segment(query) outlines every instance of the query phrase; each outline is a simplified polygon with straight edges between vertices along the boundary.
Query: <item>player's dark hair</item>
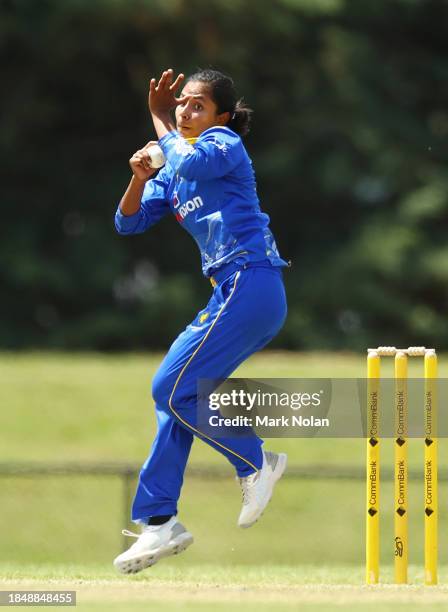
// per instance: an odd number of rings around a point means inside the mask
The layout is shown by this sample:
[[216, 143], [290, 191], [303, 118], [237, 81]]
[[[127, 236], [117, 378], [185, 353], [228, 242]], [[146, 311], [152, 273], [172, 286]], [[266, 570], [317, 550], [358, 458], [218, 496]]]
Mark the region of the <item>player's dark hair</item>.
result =
[[210, 95], [217, 107], [217, 113], [230, 112], [230, 118], [226, 125], [235, 132], [241, 136], [245, 135], [249, 132], [251, 117], [253, 110], [246, 105], [242, 98], [238, 99], [233, 79], [216, 70], [210, 69], [203, 69], [188, 77], [187, 82], [200, 82], [206, 85]]

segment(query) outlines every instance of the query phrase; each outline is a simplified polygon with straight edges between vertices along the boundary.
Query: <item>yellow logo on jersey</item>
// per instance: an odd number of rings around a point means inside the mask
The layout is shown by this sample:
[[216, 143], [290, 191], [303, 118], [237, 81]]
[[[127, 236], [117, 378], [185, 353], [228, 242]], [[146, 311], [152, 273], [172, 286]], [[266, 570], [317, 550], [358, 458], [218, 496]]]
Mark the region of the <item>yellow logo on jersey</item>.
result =
[[206, 321], [209, 316], [210, 313], [204, 313], [200, 316], [199, 323], [201, 323], [201, 324]]

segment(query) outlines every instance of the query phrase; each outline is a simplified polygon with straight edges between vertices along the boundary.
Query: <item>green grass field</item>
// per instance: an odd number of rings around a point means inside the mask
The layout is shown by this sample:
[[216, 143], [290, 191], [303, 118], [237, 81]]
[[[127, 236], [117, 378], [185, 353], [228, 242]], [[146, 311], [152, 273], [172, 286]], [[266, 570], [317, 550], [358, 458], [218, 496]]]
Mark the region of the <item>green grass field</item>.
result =
[[[302, 610], [324, 612], [328, 610], [348, 610], [415, 611], [427, 606], [437, 610], [446, 610], [448, 591], [446, 586], [433, 587], [384, 585], [376, 587], [362, 586], [363, 575], [361, 569], [350, 566], [272, 565], [257, 566], [234, 565], [226, 568], [217, 563], [206, 565], [190, 565], [179, 568], [178, 559], [174, 558], [136, 576], [121, 578], [101, 566], [62, 566], [55, 568], [29, 565], [24, 571], [23, 566], [1, 565], [0, 590], [76, 590], [78, 607], [83, 610], [128, 610], [153, 609], [166, 611], [179, 610], [208, 610], [229, 611], [240, 605], [252, 612]], [[411, 566], [410, 573], [417, 580], [422, 580], [421, 570]], [[386, 567], [386, 575], [391, 578], [391, 567]]]
[[[423, 551], [422, 482], [411, 482], [410, 525], [410, 586], [398, 588], [388, 584], [373, 589], [364, 587], [364, 482], [360, 480], [333, 480], [325, 478], [325, 466], [363, 468], [365, 463], [365, 442], [353, 439], [267, 439], [266, 448], [288, 451], [290, 465], [310, 470], [310, 479], [284, 477], [263, 519], [248, 531], [236, 528], [241, 493], [229, 467], [228, 476], [216, 479], [187, 476], [179, 508], [179, 517], [195, 535], [195, 544], [179, 557], [168, 559], [138, 576], [122, 578], [109, 569], [111, 560], [122, 549], [123, 487], [120, 479], [110, 476], [1, 477], [0, 572], [4, 588], [73, 585], [83, 609], [141, 609], [149, 602], [164, 610], [229, 609], [237, 602], [244, 602], [245, 610], [295, 610], [329, 610], [335, 607], [353, 609], [412, 610], [426, 603], [439, 608], [448, 601], [447, 587], [421, 588]], [[149, 450], [155, 425], [150, 389], [151, 378], [162, 356], [146, 354], [106, 355], [91, 354], [5, 353], [0, 355], [1, 462], [143, 462]], [[364, 357], [351, 354], [302, 354], [265, 352], [253, 357], [234, 375], [255, 378], [286, 377], [364, 377]], [[382, 488], [382, 579], [391, 582], [392, 544], [392, 482], [385, 482]], [[194, 442], [190, 465], [227, 468], [224, 458], [200, 441]], [[442, 501], [448, 493], [446, 483], [441, 484], [440, 548], [441, 584], [447, 584], [448, 556], [443, 539], [448, 527]], [[411, 440], [410, 465], [422, 470], [423, 449], [421, 441]], [[392, 442], [385, 439], [383, 446], [384, 465], [392, 465]], [[440, 465], [446, 466], [447, 448], [440, 440]], [[446, 375], [445, 358], [441, 358], [440, 376]], [[413, 364], [412, 375], [418, 375], [417, 364]]]

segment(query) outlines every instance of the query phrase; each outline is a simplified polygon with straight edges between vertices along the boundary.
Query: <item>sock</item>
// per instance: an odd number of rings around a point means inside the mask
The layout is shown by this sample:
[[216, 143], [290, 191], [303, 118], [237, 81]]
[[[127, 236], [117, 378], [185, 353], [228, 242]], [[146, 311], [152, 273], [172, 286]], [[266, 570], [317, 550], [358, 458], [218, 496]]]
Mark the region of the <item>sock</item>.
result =
[[164, 524], [169, 521], [172, 517], [174, 515], [162, 515], [158, 516], [154, 516], [149, 518], [148, 521], [148, 525], [160, 525]]

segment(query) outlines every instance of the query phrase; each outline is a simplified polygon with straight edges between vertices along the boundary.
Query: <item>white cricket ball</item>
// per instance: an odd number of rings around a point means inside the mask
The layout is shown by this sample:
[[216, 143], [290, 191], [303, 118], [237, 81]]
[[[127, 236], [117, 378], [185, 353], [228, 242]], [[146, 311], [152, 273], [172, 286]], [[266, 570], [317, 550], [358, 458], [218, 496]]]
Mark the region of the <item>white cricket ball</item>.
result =
[[162, 167], [165, 163], [165, 157], [161, 148], [157, 145], [151, 145], [147, 150], [150, 160], [150, 164], [152, 168], [158, 168]]

